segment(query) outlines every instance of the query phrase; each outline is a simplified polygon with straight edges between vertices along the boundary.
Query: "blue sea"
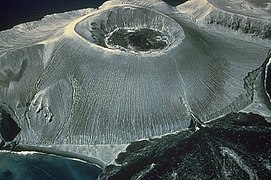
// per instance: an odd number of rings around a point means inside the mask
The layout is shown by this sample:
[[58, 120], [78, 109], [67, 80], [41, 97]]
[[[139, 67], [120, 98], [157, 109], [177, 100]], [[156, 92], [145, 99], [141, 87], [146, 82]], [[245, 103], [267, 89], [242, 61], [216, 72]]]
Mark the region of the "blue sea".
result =
[[97, 166], [93, 164], [74, 159], [66, 158], [54, 155], [45, 154], [36, 152], [26, 151], [22, 152], [18, 152], [0, 151], [0, 180], [22, 180], [26, 179], [29, 180], [93, 180], [97, 179], [102, 170]]
[[[10, 0], [6, 1], [0, 1], [0, 31], [11, 28], [16, 25], [24, 22], [28, 22], [41, 19], [46, 15], [55, 13], [59, 13], [68, 11], [91, 7], [92, 8], [98, 7], [106, 1], [104, 0], [47, 0], [43, 1], [37, 0]], [[178, 5], [188, 0], [163, 0], [171, 5]], [[144, 1], [146, 0], [141, 0]]]

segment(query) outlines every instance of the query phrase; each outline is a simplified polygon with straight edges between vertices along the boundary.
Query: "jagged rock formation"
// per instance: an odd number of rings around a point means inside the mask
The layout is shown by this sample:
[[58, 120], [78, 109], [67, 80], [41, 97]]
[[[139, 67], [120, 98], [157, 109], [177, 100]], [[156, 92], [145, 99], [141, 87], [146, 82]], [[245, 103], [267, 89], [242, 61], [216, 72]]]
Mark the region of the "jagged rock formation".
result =
[[[190, 4], [197, 1], [188, 2], [176, 8], [168, 5], [161, 0], [142, 1], [130, 0], [113, 0], [107, 2], [98, 9], [88, 9], [47, 16], [42, 21], [23, 24], [16, 26], [12, 29], [0, 33], [0, 107], [7, 110], [21, 130], [17, 138], [20, 146], [45, 148], [49, 146], [56, 150], [70, 151], [89, 156], [93, 155], [92, 150], [100, 152], [101, 156], [95, 152], [95, 156], [107, 162], [113, 159], [117, 150], [134, 140], [171, 133], [188, 128], [190, 121], [196, 117], [205, 122], [235, 111], [239, 111], [253, 103], [255, 94], [253, 86], [255, 78], [244, 78], [256, 70], [262, 65], [270, 46], [270, 39], [266, 38], [262, 45], [252, 43], [246, 38], [240, 40], [215, 33], [215, 29], [204, 29], [187, 17], [190, 13], [184, 14], [183, 8], [193, 8]], [[267, 17], [261, 22], [269, 21]], [[116, 152], [107, 156], [112, 151]]]
[[250, 41], [261, 44], [265, 44], [271, 48], [270, 39], [271, 41], [271, 14], [270, 1], [266, 0], [260, 2], [247, 0], [239, 1], [232, 0], [226, 1], [222, 0], [192, 0], [178, 6], [177, 9], [181, 12], [187, 15], [193, 19], [197, 23], [201, 26], [210, 29], [210, 28], [214, 29], [218, 33], [225, 34]]

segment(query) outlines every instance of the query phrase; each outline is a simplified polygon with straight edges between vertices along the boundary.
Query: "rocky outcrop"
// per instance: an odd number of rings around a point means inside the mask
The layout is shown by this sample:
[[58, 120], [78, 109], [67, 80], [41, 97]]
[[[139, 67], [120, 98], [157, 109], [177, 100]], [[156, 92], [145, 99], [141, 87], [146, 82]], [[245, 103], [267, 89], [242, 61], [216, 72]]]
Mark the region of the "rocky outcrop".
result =
[[271, 21], [265, 20], [249, 17], [245, 17], [241, 15], [237, 14], [227, 13], [224, 11], [215, 10], [217, 11], [213, 11], [208, 14], [205, 19], [207, 24], [215, 24], [220, 25], [233, 30], [239, 30], [243, 33], [245, 34], [249, 34], [253, 36], [256, 36], [262, 39], [266, 39], [271, 40]]

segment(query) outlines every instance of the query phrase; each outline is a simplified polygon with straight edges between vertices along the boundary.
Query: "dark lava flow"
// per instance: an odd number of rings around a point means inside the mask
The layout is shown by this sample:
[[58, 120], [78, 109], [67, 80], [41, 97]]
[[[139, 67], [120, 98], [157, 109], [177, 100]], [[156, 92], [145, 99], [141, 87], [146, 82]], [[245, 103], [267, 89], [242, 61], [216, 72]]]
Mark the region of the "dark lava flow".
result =
[[116, 161], [117, 165], [110, 165], [106, 167], [104, 172], [99, 179], [108, 179], [112, 180], [123, 179], [146, 179], [151, 180], [162, 179], [166, 180], [171, 179], [219, 179], [223, 180], [230, 179], [269, 179], [271, 176], [270, 162], [271, 162], [270, 156], [271, 136], [271, 123], [269, 123], [262, 117], [258, 115], [250, 113], [232, 113], [207, 124], [199, 129], [195, 128], [175, 134], [167, 135], [162, 138], [145, 140], [131, 143], [126, 149], [126, 152], [120, 153]]

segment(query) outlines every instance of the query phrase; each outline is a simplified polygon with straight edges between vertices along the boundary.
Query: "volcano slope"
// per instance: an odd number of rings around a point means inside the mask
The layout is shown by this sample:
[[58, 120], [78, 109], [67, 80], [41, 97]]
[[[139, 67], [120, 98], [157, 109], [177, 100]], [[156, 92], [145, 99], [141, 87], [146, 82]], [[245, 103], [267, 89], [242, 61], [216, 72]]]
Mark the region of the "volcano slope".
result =
[[[49, 15], [40, 21], [21, 24], [0, 33], [0, 106], [17, 124], [20, 130], [15, 140], [19, 142], [18, 147], [48, 149], [54, 152], [61, 151], [71, 152], [86, 156], [93, 156], [107, 163], [113, 159], [120, 149], [132, 141], [175, 132], [188, 128], [192, 120], [198, 119], [202, 122], [206, 122], [235, 111], [239, 111], [253, 103], [255, 94], [254, 83], [256, 79], [264, 81], [262, 75], [264, 61], [271, 45], [270, 40], [256, 35], [251, 38], [242, 38], [250, 35], [234, 29], [220, 31], [201, 24], [191, 13], [194, 8], [190, 1], [177, 7], [172, 7], [159, 0], [154, 0], [143, 2], [128, 0], [113, 0], [105, 3], [98, 9], [86, 9], [59, 14]], [[9, 144], [6, 139], [2, 138], [5, 147]], [[266, 92], [260, 95], [268, 99]], [[226, 34], [236, 34], [232, 36]]]

